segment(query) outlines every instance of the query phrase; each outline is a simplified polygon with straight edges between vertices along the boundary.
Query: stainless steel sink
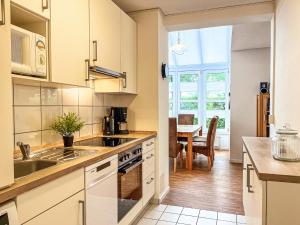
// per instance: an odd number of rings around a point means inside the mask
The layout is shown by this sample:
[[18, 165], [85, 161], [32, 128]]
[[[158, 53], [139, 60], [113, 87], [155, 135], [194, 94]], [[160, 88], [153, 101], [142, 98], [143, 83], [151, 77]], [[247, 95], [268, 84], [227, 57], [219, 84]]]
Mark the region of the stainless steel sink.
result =
[[15, 179], [25, 176], [37, 171], [53, 166], [57, 164], [58, 163], [57, 161], [47, 160], [40, 160], [36, 159], [38, 160], [16, 160], [14, 163], [14, 169]]

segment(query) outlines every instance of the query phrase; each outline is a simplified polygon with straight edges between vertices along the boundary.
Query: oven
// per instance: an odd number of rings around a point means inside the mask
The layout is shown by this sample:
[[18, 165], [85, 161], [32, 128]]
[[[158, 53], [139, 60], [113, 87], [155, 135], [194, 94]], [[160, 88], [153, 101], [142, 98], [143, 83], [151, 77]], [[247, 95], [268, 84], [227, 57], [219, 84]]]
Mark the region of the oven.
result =
[[139, 145], [123, 153], [119, 154], [118, 178], [118, 221], [120, 222], [124, 217], [136, 204], [136, 203], [140, 201], [142, 197], [142, 165], [143, 161], [142, 156], [142, 147], [143, 146]]

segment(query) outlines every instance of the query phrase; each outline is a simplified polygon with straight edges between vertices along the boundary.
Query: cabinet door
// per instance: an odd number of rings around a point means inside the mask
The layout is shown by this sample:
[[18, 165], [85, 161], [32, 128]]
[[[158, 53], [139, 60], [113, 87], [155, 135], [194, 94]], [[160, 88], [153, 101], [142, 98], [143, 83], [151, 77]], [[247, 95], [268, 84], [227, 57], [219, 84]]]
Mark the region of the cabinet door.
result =
[[120, 14], [121, 10], [110, 0], [90, 0], [90, 51], [91, 55], [90, 56], [91, 64], [115, 71], [120, 72], [120, 57], [121, 27]]
[[10, 0], [13, 2], [29, 10], [46, 18], [50, 19], [50, 0], [14, 0]]
[[51, 77], [51, 81], [54, 82], [67, 84], [81, 86], [86, 86], [87, 68], [87, 64], [85, 60], [89, 59], [89, 5], [87, 0], [52, 0], [51, 3], [51, 70], [52, 68]]
[[127, 79], [126, 80], [126, 84], [121, 86], [121, 91], [123, 92], [136, 94], [136, 75], [137, 53], [137, 30], [135, 21], [132, 20], [127, 14], [122, 11], [121, 14], [121, 33], [122, 37], [121, 42], [121, 72], [126, 72]]
[[0, 5], [0, 47], [1, 51], [0, 58], [0, 90], [1, 112], [0, 122], [1, 126], [0, 133], [1, 138], [0, 147], [1, 151], [0, 164], [0, 187], [6, 186], [13, 183], [14, 179], [13, 174], [13, 133], [13, 124], [12, 93], [12, 83], [10, 73], [11, 75], [11, 52], [10, 45], [11, 47], [10, 36], [10, 0], [4, 0], [4, 5]]
[[150, 176], [145, 179], [144, 178], [143, 185], [143, 206], [145, 206], [153, 196], [155, 191], [155, 179], [154, 174], [153, 172]]
[[[253, 167], [247, 153], [245, 153], [244, 158], [243, 182], [243, 201], [245, 213], [247, 224], [256, 225], [266, 225], [265, 220], [266, 222], [266, 182], [261, 181], [257, 176], [255, 171], [251, 169], [254, 168]], [[250, 186], [250, 188], [247, 187]]]
[[84, 213], [84, 203], [83, 205], [84, 197], [84, 191], [81, 191], [52, 208], [36, 217], [26, 223], [23, 224], [26, 225], [51, 225], [55, 224], [60, 225], [58, 224], [65, 225], [83, 225], [84, 216], [83, 211]]

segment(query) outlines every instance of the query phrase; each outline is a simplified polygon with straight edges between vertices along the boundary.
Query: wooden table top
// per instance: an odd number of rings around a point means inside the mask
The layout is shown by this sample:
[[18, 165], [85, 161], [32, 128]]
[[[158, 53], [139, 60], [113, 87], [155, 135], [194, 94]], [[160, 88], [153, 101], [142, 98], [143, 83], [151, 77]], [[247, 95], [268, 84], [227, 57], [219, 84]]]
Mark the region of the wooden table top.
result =
[[272, 142], [270, 138], [247, 137], [243, 137], [243, 141], [247, 152], [248, 152], [250, 160], [251, 160], [257, 175], [260, 180], [269, 181], [287, 182], [294, 183], [300, 183], [300, 162], [285, 162], [274, 159], [272, 155]]
[[177, 125], [177, 133], [194, 133], [201, 129], [201, 126], [199, 125]]

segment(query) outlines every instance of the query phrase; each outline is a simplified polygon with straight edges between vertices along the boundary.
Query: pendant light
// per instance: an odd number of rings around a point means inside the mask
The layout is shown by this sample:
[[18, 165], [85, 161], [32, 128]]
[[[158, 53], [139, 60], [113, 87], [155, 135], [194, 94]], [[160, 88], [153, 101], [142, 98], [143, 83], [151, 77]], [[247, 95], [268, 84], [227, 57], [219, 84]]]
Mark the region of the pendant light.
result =
[[182, 55], [184, 54], [186, 50], [186, 46], [185, 45], [181, 43], [180, 34], [179, 30], [178, 32], [178, 34], [177, 43], [175, 45], [171, 46], [171, 51], [176, 54], [178, 55]]

